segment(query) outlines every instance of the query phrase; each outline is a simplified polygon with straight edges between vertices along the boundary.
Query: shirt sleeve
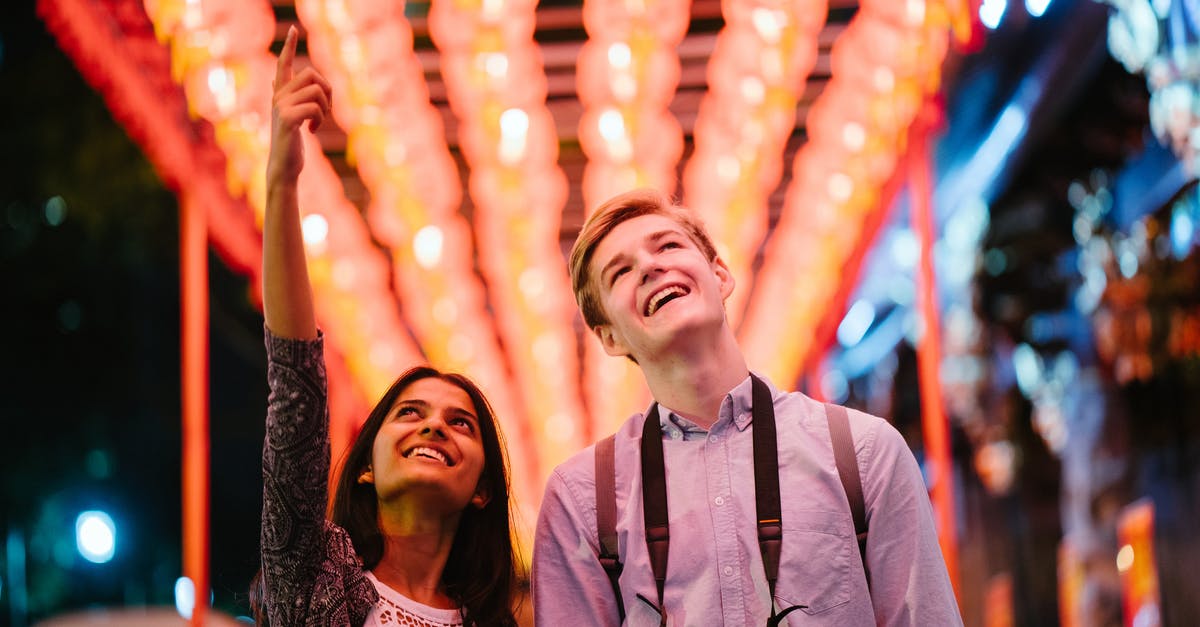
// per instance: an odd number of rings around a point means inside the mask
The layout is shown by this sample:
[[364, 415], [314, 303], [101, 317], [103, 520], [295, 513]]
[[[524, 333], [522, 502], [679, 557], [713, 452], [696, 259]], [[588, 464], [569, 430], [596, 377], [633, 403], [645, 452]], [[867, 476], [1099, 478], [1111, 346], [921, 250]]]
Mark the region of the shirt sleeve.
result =
[[594, 489], [594, 484], [572, 486], [559, 469], [549, 478], [542, 502], [535, 534], [531, 580], [531, 591], [534, 607], [535, 624], [548, 626], [577, 625], [615, 626], [620, 624], [617, 603], [607, 574], [599, 561], [595, 521], [595, 505], [583, 506], [571, 489]]
[[306, 623], [313, 587], [324, 554], [322, 549], [329, 464], [327, 391], [322, 337], [312, 340], [292, 340], [274, 336], [264, 327], [267, 352], [269, 393], [262, 464], [263, 498], [261, 537], [262, 572], [268, 615], [272, 625], [300, 625]]
[[891, 626], [933, 625], [963, 625], [938, 542], [931, 505], [923, 478], [914, 456], [897, 430], [885, 421], [877, 420], [869, 434], [860, 440], [859, 463], [863, 476], [868, 525], [868, 536], [866, 557], [870, 575], [870, 590], [877, 624]]

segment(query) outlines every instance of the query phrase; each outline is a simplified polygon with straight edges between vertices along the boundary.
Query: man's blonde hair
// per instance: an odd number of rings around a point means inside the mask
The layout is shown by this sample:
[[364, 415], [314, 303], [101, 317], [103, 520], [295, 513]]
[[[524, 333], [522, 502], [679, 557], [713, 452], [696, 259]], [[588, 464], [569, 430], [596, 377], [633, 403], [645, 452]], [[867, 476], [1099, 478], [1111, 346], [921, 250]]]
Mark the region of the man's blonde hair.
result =
[[661, 215], [677, 223], [710, 261], [717, 259], [717, 251], [702, 222], [692, 211], [673, 202], [668, 196], [656, 190], [645, 188], [619, 194], [598, 207], [584, 224], [572, 248], [569, 258], [569, 269], [574, 294], [587, 328], [594, 329], [609, 322], [600, 301], [598, 279], [591, 276], [590, 264], [594, 251], [601, 241], [618, 225], [627, 220], [644, 215]]

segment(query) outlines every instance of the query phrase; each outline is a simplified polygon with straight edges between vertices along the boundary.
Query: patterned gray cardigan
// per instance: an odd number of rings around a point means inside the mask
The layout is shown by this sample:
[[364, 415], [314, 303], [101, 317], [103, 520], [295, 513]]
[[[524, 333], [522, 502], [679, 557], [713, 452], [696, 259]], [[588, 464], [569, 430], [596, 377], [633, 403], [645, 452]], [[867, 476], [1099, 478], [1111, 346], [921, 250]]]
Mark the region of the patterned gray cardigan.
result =
[[365, 575], [347, 532], [326, 518], [330, 454], [328, 436], [327, 386], [322, 337], [310, 341], [286, 339], [274, 336], [264, 327], [268, 364], [269, 395], [262, 468], [264, 490], [261, 535], [261, 561], [266, 613], [272, 627], [362, 625], [379, 595]]

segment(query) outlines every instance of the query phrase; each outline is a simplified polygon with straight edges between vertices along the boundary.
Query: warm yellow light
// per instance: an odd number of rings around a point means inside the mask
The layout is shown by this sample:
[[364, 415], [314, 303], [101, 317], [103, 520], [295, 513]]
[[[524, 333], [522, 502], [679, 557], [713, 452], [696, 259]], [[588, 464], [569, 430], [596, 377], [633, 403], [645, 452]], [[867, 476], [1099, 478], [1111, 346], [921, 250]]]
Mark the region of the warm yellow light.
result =
[[828, 193], [831, 199], [840, 203], [848, 200], [851, 196], [853, 192], [854, 184], [853, 180], [844, 173], [838, 172], [830, 176], [828, 183]]
[[335, 286], [340, 290], [349, 290], [353, 288], [357, 274], [356, 268], [353, 261], [348, 259], [338, 259], [332, 264], [331, 278]]
[[494, 23], [498, 21], [504, 14], [505, 0], [483, 0], [481, 7], [480, 16], [483, 21]]
[[487, 53], [480, 56], [480, 60], [483, 64], [484, 70], [492, 79], [502, 79], [507, 77], [509, 62], [507, 55], [500, 53]]
[[761, 38], [768, 44], [774, 44], [779, 41], [783, 28], [787, 21], [787, 17], [782, 11], [758, 7], [753, 10], [752, 17], [752, 21], [756, 30]]
[[866, 139], [866, 133], [862, 125], [856, 122], [847, 122], [843, 128], [842, 137], [844, 145], [852, 152], [858, 152], [864, 147]]
[[911, 25], [919, 25], [925, 20], [926, 6], [925, 0], [907, 0], [906, 5], [906, 18]]
[[741, 173], [741, 164], [737, 158], [731, 155], [726, 154], [718, 157], [716, 165], [717, 174], [721, 182], [727, 186], [737, 181]]
[[761, 104], [765, 98], [765, 87], [762, 80], [756, 76], [745, 76], [740, 83], [741, 94], [744, 100], [748, 103], [756, 106]]
[[390, 372], [393, 370], [392, 366], [395, 358], [395, 354], [391, 347], [384, 344], [376, 344], [370, 348], [368, 358], [371, 364], [377, 368], [386, 372]]
[[526, 143], [529, 126], [529, 116], [524, 110], [517, 108], [511, 108], [504, 111], [500, 117], [501, 138], [499, 148], [499, 160], [506, 165], [515, 165], [525, 156]]
[[877, 91], [884, 93], [889, 93], [893, 91], [895, 87], [895, 76], [891, 68], [884, 66], [878, 66], [873, 73], [872, 80], [873, 84]]
[[628, 44], [622, 40], [609, 45], [607, 57], [609, 64], [615, 69], [627, 69], [631, 65], [632, 59], [632, 53]]
[[616, 109], [608, 109], [599, 116], [598, 129], [605, 141], [608, 149], [609, 155], [614, 162], [621, 163], [627, 162], [632, 156], [632, 147], [627, 134], [624, 117]]
[[1132, 566], [1135, 559], [1135, 555], [1133, 547], [1128, 544], [1124, 544], [1118, 552], [1116, 561], [1118, 570], [1123, 573], [1128, 571]]
[[450, 298], [441, 298], [436, 301], [431, 310], [434, 318], [439, 324], [448, 325], [454, 324], [458, 316], [458, 308], [454, 301]]
[[556, 443], [568, 443], [575, 437], [576, 427], [571, 417], [558, 413], [548, 417], [545, 422], [545, 432], [548, 439]]
[[352, 72], [361, 69], [364, 64], [364, 51], [360, 40], [356, 37], [347, 37], [340, 42], [339, 49], [341, 58], [343, 62]]
[[610, 79], [610, 85], [615, 100], [622, 103], [627, 103], [632, 101], [637, 96], [638, 84], [636, 79], [627, 71], [614, 71]]
[[519, 288], [526, 299], [532, 302], [537, 300], [544, 295], [546, 285], [546, 281], [543, 273], [539, 268], [531, 267], [522, 272], [518, 280]]
[[216, 66], [209, 70], [207, 77], [207, 82], [209, 90], [215, 94], [219, 93], [227, 88], [230, 79], [227, 70], [221, 66]]
[[396, 167], [404, 163], [408, 155], [407, 147], [401, 142], [393, 141], [388, 143], [384, 149], [383, 155], [385, 164], [390, 167]]
[[421, 267], [428, 269], [434, 267], [441, 261], [444, 238], [442, 230], [435, 225], [427, 225], [419, 230], [413, 237], [413, 249], [416, 260]]
[[624, 119], [620, 112], [614, 109], [608, 109], [599, 116], [598, 124], [598, 128], [602, 136], [607, 141], [611, 143], [620, 141], [625, 139], [626, 134], [625, 130]]
[[302, 233], [305, 243], [311, 247], [319, 246], [325, 243], [328, 234], [329, 226], [327, 220], [323, 215], [317, 213], [313, 213], [304, 217], [302, 221]]
[[473, 344], [468, 336], [460, 333], [456, 333], [451, 337], [447, 343], [447, 349], [451, 358], [459, 363], [470, 361], [474, 354]]
[[345, 31], [352, 27], [353, 23], [351, 20], [346, 0], [326, 0], [324, 8], [324, 15], [326, 19], [335, 31]]
[[562, 357], [562, 347], [558, 340], [553, 334], [544, 332], [535, 339], [532, 349], [535, 358], [542, 366], [552, 366], [560, 361]]

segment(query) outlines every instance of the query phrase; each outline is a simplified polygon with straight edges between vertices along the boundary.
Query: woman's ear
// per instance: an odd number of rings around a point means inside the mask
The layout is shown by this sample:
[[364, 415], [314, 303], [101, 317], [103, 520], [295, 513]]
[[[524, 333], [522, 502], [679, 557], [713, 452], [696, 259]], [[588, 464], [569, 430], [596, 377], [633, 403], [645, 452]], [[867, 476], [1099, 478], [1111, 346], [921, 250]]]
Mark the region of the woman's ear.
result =
[[478, 509], [483, 509], [490, 501], [490, 496], [486, 487], [480, 485], [471, 499], [470, 504]]
[[373, 469], [369, 464], [360, 474], [357, 479], [357, 484], [373, 484], [374, 482]]

